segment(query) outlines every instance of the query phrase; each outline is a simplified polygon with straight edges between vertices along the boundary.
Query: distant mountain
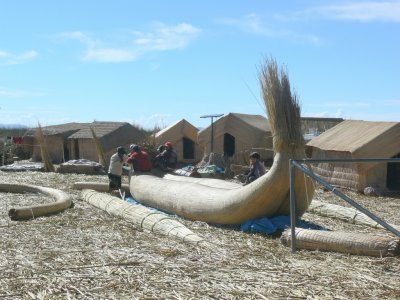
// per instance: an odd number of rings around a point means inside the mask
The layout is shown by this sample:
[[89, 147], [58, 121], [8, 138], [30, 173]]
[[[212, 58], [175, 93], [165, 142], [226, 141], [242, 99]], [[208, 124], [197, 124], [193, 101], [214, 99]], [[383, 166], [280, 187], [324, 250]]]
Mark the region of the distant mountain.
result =
[[25, 125], [19, 124], [4, 124], [0, 123], [0, 128], [5, 129], [22, 129], [29, 128]]

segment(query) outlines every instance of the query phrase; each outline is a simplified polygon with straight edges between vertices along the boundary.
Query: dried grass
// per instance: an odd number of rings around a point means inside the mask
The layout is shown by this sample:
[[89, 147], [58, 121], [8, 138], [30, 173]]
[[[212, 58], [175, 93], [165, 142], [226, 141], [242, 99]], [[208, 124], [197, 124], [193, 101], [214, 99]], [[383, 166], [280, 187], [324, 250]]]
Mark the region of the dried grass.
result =
[[35, 131], [35, 135], [40, 147], [42, 162], [44, 163], [44, 167], [45, 171], [49, 172], [53, 172], [55, 171], [55, 167], [52, 163], [50, 156], [48, 152], [46, 142], [41, 125], [39, 122], [38, 127]]
[[98, 153], [99, 159], [100, 164], [106, 169], [108, 166], [108, 162], [106, 159], [103, 147], [102, 146], [100, 141], [97, 136], [93, 127], [90, 127], [90, 129], [92, 136], [93, 137], [97, 153]]
[[259, 79], [262, 90], [262, 94], [266, 108], [273, 137], [274, 151], [279, 152], [282, 148], [286, 148], [288, 146], [300, 146], [304, 145], [304, 141], [301, 130], [300, 106], [296, 94], [292, 93], [287, 72], [284, 68], [279, 69], [276, 60], [272, 59], [266, 59], [266, 61], [261, 65]]
[[[219, 246], [218, 251], [210, 251], [145, 231], [88, 204], [80, 200], [80, 191], [71, 189], [73, 183], [79, 181], [92, 181], [107, 182], [106, 176], [29, 172], [8, 173], [0, 171], [0, 182], [28, 183], [61, 189], [73, 195], [75, 207], [57, 215], [22, 222], [10, 221], [7, 215], [9, 207], [49, 202], [48, 198], [41, 195], [0, 193], [0, 239], [0, 299], [272, 299], [392, 299], [400, 297], [398, 278], [400, 271], [400, 257], [376, 258], [337, 253], [301, 250], [292, 255], [290, 248], [283, 246], [278, 239], [256, 234], [248, 234], [228, 228], [211, 226], [203, 222], [180, 221], [192, 230]], [[391, 223], [399, 223], [400, 200], [396, 198], [369, 198], [350, 192], [350, 196]], [[307, 213], [302, 218], [334, 230], [389, 235], [387, 231], [343, 222]], [[330, 193], [317, 189], [315, 199], [335, 204], [346, 205], [343, 201]]]

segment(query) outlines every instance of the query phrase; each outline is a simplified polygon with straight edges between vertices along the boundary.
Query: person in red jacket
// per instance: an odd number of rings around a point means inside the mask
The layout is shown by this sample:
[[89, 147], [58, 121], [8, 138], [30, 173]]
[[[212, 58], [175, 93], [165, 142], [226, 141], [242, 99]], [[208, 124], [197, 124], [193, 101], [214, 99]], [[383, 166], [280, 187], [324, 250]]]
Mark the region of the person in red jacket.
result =
[[152, 167], [150, 157], [148, 153], [140, 148], [138, 145], [132, 144], [130, 147], [131, 153], [127, 161], [128, 164], [132, 164], [133, 166], [134, 171], [146, 172], [150, 171]]

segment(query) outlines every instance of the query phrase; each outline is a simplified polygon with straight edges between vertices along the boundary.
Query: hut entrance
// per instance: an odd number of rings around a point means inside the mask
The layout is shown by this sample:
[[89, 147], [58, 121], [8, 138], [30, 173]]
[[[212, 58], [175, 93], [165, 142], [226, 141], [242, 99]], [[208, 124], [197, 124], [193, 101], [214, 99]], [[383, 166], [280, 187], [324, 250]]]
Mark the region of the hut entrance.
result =
[[79, 159], [80, 154], [79, 151], [79, 144], [77, 139], [73, 139], [74, 156], [75, 159]]
[[194, 148], [194, 142], [190, 139], [183, 137], [183, 159], [194, 159], [195, 157]]
[[[400, 190], [400, 163], [396, 163], [392, 162], [394, 163], [388, 163], [387, 166], [387, 188], [390, 190], [396, 190], [396, 191]], [[395, 156], [391, 158], [400, 158], [400, 153]]]
[[63, 156], [64, 162], [68, 161], [70, 159], [69, 154], [69, 150], [66, 142], [64, 142], [63, 149]]
[[230, 133], [225, 133], [224, 136], [224, 140], [223, 149], [224, 155], [225, 155], [229, 157], [233, 156], [235, 153], [235, 137], [229, 134]]

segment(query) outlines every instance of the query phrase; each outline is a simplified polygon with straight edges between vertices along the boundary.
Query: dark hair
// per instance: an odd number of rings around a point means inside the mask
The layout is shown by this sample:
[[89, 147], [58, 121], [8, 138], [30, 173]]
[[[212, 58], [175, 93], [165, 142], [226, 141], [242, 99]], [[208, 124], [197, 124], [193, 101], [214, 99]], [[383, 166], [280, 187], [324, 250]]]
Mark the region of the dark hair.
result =
[[250, 155], [251, 158], [260, 159], [260, 154], [257, 152], [252, 152]]
[[120, 146], [118, 147], [117, 148], [117, 153], [120, 155], [127, 154], [126, 150], [121, 146]]
[[139, 152], [140, 148], [138, 145], [133, 144], [131, 145], [130, 146], [131, 151], [138, 152]]

